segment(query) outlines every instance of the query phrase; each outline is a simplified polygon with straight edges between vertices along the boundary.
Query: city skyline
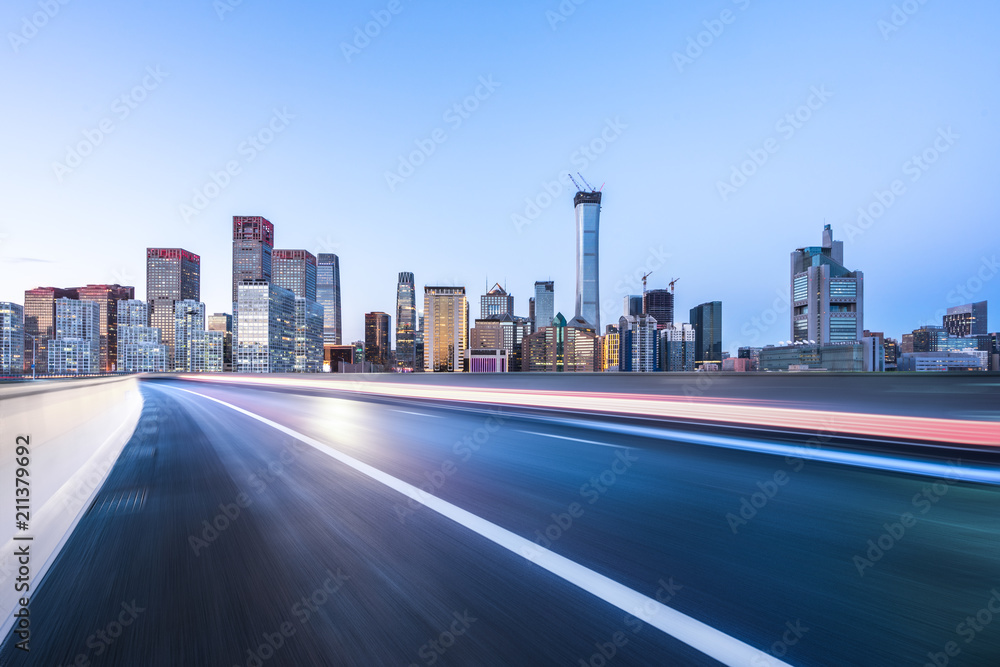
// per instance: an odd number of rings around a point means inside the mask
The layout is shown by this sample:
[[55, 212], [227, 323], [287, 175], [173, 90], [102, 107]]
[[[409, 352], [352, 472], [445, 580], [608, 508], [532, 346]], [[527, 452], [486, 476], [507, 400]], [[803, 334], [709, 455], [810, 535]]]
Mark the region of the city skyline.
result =
[[[419, 285], [505, 283], [523, 317], [536, 279], [559, 283], [554, 311], [573, 314], [574, 257], [565, 239], [573, 226], [567, 174], [579, 172], [596, 187], [605, 181], [600, 294], [606, 299], [641, 293], [638, 277], [652, 269], [650, 289], [679, 276], [676, 313], [715, 298], [728, 305], [723, 338], [728, 350], [787, 339], [784, 315], [768, 326], [773, 306], [787, 309], [785, 252], [810, 241], [817, 225], [831, 224], [868, 283], [866, 326], [898, 335], [959, 304], [999, 298], [996, 261], [990, 240], [998, 197], [989, 177], [1000, 136], [993, 122], [998, 91], [980, 86], [1000, 60], [985, 28], [1000, 12], [993, 4], [974, 3], [980, 22], [931, 4], [888, 31], [892, 9], [858, 2], [794, 11], [742, 1], [717, 8], [638, 5], [606, 12], [587, 2], [569, 15], [528, 3], [476, 8], [466, 15], [406, 5], [367, 47], [346, 56], [344, 47], [381, 7], [337, 11], [315, 6], [309, 26], [275, 8], [243, 4], [224, 14], [183, 4], [145, 13], [124, 6], [110, 17], [69, 5], [34, 37], [8, 51], [11, 86], [38, 97], [43, 111], [11, 108], [2, 113], [19, 132], [10, 145], [2, 189], [8, 206], [0, 215], [1, 300], [19, 301], [25, 290], [44, 285], [142, 284], [142, 251], [147, 247], [181, 247], [203, 256], [206, 307], [211, 312], [230, 312], [224, 284], [231, 271], [227, 227], [233, 214], [261, 215], [282, 228], [281, 247], [336, 253], [343, 262], [343, 341], [362, 338], [364, 312], [394, 310], [397, 272], [413, 271]], [[595, 96], [579, 77], [537, 64], [566, 62], [578, 40], [597, 35], [585, 79], [603, 92]], [[113, 129], [69, 172], [54, 168], [107, 118]], [[437, 239], [453, 230], [492, 247], [487, 256], [442, 251]], [[0, 23], [15, 32], [35, 6], [16, 2], [0, 11]], [[88, 40], [97, 24], [137, 37], [94, 49]], [[148, 36], [167, 26], [190, 35], [191, 48]], [[755, 258], [754, 281], [736, 280], [748, 256]], [[371, 233], [377, 228], [412, 241], [389, 245]], [[434, 150], [416, 166], [404, 164], [429, 140]], [[268, 35], [253, 54], [242, 47], [253, 34]], [[421, 48], [456, 33], [463, 37], [446, 48]], [[248, 103], [232, 104], [252, 87], [257, 94]], [[509, 54], [511, 42], [525, 44], [526, 54]], [[468, 56], [455, 68], [455, 48]]]

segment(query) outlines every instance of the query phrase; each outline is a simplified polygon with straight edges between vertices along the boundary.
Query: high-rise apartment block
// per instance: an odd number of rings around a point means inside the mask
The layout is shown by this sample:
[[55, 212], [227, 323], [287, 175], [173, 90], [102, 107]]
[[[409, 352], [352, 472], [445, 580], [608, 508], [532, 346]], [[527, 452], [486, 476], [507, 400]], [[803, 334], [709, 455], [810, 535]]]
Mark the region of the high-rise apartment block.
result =
[[657, 321], [651, 315], [643, 314], [638, 316], [621, 316], [618, 324], [620, 348], [619, 357], [619, 370], [623, 372], [653, 372], [659, 369], [659, 358]]
[[669, 372], [690, 372], [695, 370], [696, 346], [697, 342], [695, 328], [690, 324], [685, 323], [660, 330], [660, 366], [662, 370]]

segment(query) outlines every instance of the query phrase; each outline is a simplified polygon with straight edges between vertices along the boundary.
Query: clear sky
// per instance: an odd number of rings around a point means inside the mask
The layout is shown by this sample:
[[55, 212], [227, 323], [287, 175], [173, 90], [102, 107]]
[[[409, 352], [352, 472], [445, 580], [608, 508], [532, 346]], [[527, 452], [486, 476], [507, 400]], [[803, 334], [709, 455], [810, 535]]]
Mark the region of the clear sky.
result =
[[[651, 268], [650, 288], [676, 283], [679, 322], [693, 305], [717, 299], [724, 303], [724, 347], [788, 339], [787, 290], [790, 251], [820, 242], [824, 221], [845, 244], [846, 264], [866, 276], [866, 327], [895, 336], [934, 319], [948, 306], [989, 298], [1000, 309], [997, 158], [1000, 153], [1000, 43], [995, 36], [1000, 7], [994, 0], [927, 0], [806, 3], [719, 0], [708, 2], [521, 1], [482, 3], [179, 0], [166, 4], [115, 0], [6, 0], [0, 9], [3, 148], [0, 157], [0, 300], [22, 301], [25, 288], [108, 282], [134, 284], [144, 299], [146, 246], [183, 247], [202, 257], [202, 297], [210, 311], [230, 311], [231, 216], [263, 215], [275, 224], [277, 247], [337, 252], [341, 259], [345, 341], [362, 338], [365, 311], [394, 311], [396, 273], [413, 270], [418, 284], [465, 284], [476, 318], [479, 295], [495, 281], [506, 285], [524, 316], [534, 280], [556, 280], [556, 309], [572, 314], [575, 275], [572, 194], [567, 188], [549, 201], [544, 184], [572, 170], [605, 191], [601, 230], [602, 320], [617, 320], [622, 296], [642, 290], [634, 277]], [[861, 206], [877, 215], [858, 223]]]

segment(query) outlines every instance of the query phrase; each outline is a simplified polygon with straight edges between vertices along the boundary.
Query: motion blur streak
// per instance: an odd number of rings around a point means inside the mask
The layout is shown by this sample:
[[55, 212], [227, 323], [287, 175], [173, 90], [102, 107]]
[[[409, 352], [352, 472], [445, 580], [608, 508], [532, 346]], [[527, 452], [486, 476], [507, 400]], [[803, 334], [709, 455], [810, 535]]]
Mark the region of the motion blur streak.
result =
[[457, 388], [402, 384], [357, 382], [353, 387], [323, 381], [276, 378], [243, 378], [213, 377], [209, 379], [191, 375], [182, 377], [188, 380], [310, 388], [393, 397], [531, 407], [564, 409], [601, 414], [643, 415], [653, 417], [708, 421], [733, 424], [744, 424], [885, 438], [902, 438], [942, 443], [1000, 446], [1000, 423], [891, 415], [881, 415], [782, 408], [748, 404], [734, 399], [721, 400], [698, 397], [611, 394], [598, 392], [525, 391], [468, 387]]
[[775, 667], [789, 666], [734, 638], [666, 606], [615, 581], [538, 545], [456, 506], [440, 499], [299, 432], [219, 399], [178, 387], [182, 391], [213, 401], [302, 441], [371, 478], [490, 540], [626, 612], [637, 610], [636, 617], [731, 667], [756, 664], [763, 660]]

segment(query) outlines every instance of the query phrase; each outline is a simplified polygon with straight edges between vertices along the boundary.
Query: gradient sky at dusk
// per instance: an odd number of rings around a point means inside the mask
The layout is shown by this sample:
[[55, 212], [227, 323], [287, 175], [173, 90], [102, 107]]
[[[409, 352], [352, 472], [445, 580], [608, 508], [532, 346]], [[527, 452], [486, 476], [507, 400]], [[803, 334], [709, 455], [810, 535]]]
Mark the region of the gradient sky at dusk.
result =
[[[202, 297], [210, 312], [230, 311], [231, 216], [263, 215], [275, 224], [277, 246], [341, 255], [345, 341], [362, 338], [364, 311], [394, 311], [396, 273], [413, 270], [418, 284], [465, 284], [477, 317], [479, 296], [493, 281], [507, 285], [523, 315], [535, 280], [556, 280], [556, 309], [572, 313], [575, 274], [572, 192], [565, 191], [520, 229], [512, 221], [559, 175], [578, 170], [605, 193], [601, 229], [601, 285], [604, 323], [617, 320], [622, 296], [642, 289], [633, 277], [652, 267], [651, 288], [677, 277], [678, 321], [697, 303], [720, 299], [724, 305], [724, 346], [772, 343], [789, 338], [787, 314], [767, 313], [787, 290], [790, 251], [820, 242], [824, 221], [845, 244], [846, 263], [866, 276], [866, 327], [895, 336], [934, 319], [948, 306], [987, 299], [1000, 308], [997, 160], [1000, 150], [1000, 44], [995, 37], [1000, 5], [990, 1], [766, 3], [759, 0], [619, 3], [587, 0], [562, 17], [559, 2], [439, 3], [399, 1], [400, 12], [362, 50], [345, 57], [343, 46], [390, 1], [344, 3], [186, 0], [170, 3], [68, 2], [35, 33], [23, 27], [39, 9], [39, 0], [9, 0], [0, 8], [3, 151], [0, 155], [0, 299], [22, 303], [25, 288], [122, 281], [145, 293], [144, 250], [148, 246], [183, 247], [202, 256]], [[232, 160], [240, 170], [207, 206], [185, 222], [181, 208]], [[385, 174], [436, 132], [442, 141], [414, 174], [390, 188]], [[72, 172], [57, 174], [53, 165], [102, 123], [113, 131]], [[725, 200], [717, 188], [749, 154], [773, 149], [765, 163]], [[256, 153], [241, 144], [270, 123], [276, 111], [293, 116], [265, 149]], [[896, 200], [865, 228], [858, 226], [858, 207], [869, 208], [898, 179]], [[577, 151], [600, 137], [610, 121], [619, 135], [591, 160]], [[814, 90], [825, 91], [800, 127], [778, 123], [809, 100]], [[721, 27], [696, 57], [678, 67], [675, 54]], [[447, 111], [478, 89], [484, 99], [465, 119]], [[145, 80], [144, 99], [129, 110], [119, 99]], [[890, 33], [895, 6], [916, 10]], [[910, 161], [926, 151], [937, 160], [921, 168]]]

